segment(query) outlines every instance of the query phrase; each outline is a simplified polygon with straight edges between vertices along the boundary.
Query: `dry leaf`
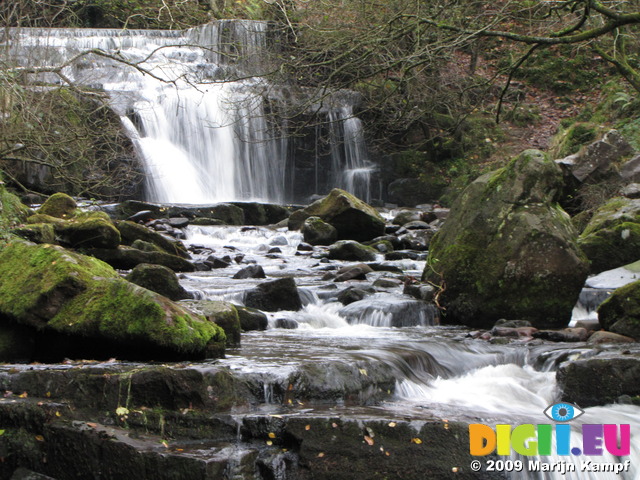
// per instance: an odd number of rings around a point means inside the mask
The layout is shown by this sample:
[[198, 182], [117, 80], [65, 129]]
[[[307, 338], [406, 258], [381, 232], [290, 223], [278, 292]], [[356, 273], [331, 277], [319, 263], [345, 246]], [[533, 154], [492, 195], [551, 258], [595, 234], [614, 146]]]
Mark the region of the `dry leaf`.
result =
[[20, 397], [18, 398], [26, 398], [28, 397], [28, 393], [26, 391], [24, 392], [18, 396]]
[[35, 439], [40, 442], [44, 442], [44, 437], [41, 435], [37, 435], [36, 434]]
[[326, 455], [322, 452], [321, 452], [320, 453], [319, 452], [317, 456], [318, 458], [322, 458]]
[[373, 438], [370, 437], [365, 435], [364, 438], [367, 444], [371, 446], [374, 445], [374, 442]]
[[86, 425], [92, 428], [97, 428], [97, 424], [92, 422], [87, 422]]
[[273, 443], [271, 440], [267, 440], [266, 443], [266, 445], [270, 446], [274, 444]]
[[268, 437], [272, 439], [276, 438], [276, 434], [272, 432], [271, 431], [268, 435]]
[[393, 428], [397, 426], [397, 423], [392, 421], [393, 422], [389, 422], [388, 426], [392, 428]]
[[414, 443], [420, 445], [418, 444], [422, 444], [422, 440], [419, 438], [412, 438], [411, 441], [411, 443]]
[[305, 427], [305, 431], [306, 429], [307, 431], [311, 429], [311, 426], [310, 425], [306, 425]]

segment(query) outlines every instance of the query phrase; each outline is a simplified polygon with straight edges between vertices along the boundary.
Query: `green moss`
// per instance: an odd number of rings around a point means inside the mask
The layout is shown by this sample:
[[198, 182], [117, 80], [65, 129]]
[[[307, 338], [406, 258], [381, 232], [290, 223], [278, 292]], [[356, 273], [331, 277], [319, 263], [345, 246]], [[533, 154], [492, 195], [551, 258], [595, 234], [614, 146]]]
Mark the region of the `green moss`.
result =
[[73, 198], [66, 194], [62, 193], [56, 193], [51, 195], [38, 210], [37, 213], [40, 214], [58, 218], [66, 219], [75, 215], [77, 207], [77, 204]]
[[596, 273], [615, 268], [634, 262], [638, 259], [638, 252], [640, 252], [640, 223], [625, 222], [606, 228], [602, 228], [585, 235], [580, 236], [579, 241], [579, 245], [588, 257], [591, 263], [591, 272]]

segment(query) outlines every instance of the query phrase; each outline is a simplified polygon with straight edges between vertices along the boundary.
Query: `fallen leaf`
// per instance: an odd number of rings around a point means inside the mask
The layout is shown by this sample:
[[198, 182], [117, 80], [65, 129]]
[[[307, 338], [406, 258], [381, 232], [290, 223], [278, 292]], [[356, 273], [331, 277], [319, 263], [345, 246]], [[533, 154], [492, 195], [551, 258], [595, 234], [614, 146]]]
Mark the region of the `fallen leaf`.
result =
[[392, 421], [393, 422], [389, 422], [388, 426], [392, 428], [393, 428], [397, 426], [397, 423]]
[[374, 439], [366, 435], [364, 437], [365, 442], [369, 445], [371, 446], [374, 445]]
[[267, 440], [266, 443], [266, 445], [270, 446], [274, 444], [273, 443], [271, 440]]
[[40, 442], [44, 442], [44, 437], [41, 435], [37, 435], [36, 434], [35, 439]]
[[55, 414], [58, 418], [59, 417], [61, 416], [61, 413], [58, 411], [56, 411]]
[[28, 393], [26, 391], [24, 392], [18, 396], [20, 397], [18, 398], [26, 398], [28, 397]]
[[359, 373], [365, 376], [367, 376], [367, 372], [366, 369], [360, 368], [359, 371]]
[[310, 425], [306, 425], [305, 428], [305, 430], [309, 431], [311, 428], [311, 426]]
[[5, 432], [5, 430], [3, 429], [1, 430], [0, 431], [0, 436], [4, 434]]
[[318, 458], [322, 458], [326, 455], [322, 452], [321, 452], [320, 453], [319, 452], [317, 456]]
[[459, 468], [457, 467], [453, 467], [452, 470], [453, 473], [457, 473], [459, 470]]
[[338, 427], [337, 423], [333, 422], [332, 425], [333, 428], [337, 428]]
[[97, 424], [92, 422], [87, 422], [86, 425], [92, 428], [97, 428]]
[[422, 444], [422, 440], [419, 438], [412, 438], [411, 441], [411, 443], [420, 444]]
[[276, 438], [276, 434], [272, 432], [271, 431], [268, 435], [268, 437], [272, 439]]

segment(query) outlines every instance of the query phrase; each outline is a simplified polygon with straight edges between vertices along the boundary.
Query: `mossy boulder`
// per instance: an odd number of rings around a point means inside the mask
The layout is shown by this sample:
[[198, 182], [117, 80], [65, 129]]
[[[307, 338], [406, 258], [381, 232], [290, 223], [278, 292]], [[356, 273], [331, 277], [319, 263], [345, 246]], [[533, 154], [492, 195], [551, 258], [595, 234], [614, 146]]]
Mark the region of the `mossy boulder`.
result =
[[108, 216], [103, 212], [88, 212], [84, 213], [79, 213], [69, 220], [61, 224], [55, 224], [55, 230], [58, 241], [61, 245], [73, 248], [100, 248], [113, 249], [117, 248], [121, 241], [120, 233]]
[[193, 272], [195, 268], [193, 264], [184, 258], [166, 253], [155, 251], [144, 251], [130, 247], [121, 245], [117, 248], [113, 249], [96, 248], [84, 249], [83, 252], [99, 259], [109, 264], [114, 268], [126, 270], [132, 269], [138, 265], [144, 263], [160, 265], [167, 267], [176, 272]]
[[164, 296], [175, 301], [192, 298], [192, 295], [181, 286], [177, 277], [173, 270], [161, 265], [145, 264], [143, 263], [136, 266], [126, 277], [127, 280], [135, 284]]
[[358, 242], [349, 240], [342, 240], [335, 243], [329, 247], [328, 254], [329, 258], [340, 260], [365, 262], [366, 261], [374, 261], [376, 258], [377, 250], [369, 246], [363, 245]]
[[30, 212], [27, 206], [24, 205], [17, 196], [6, 190], [0, 175], [0, 246], [11, 238], [10, 230], [25, 221]]
[[320, 217], [313, 216], [306, 219], [304, 222], [301, 230], [304, 238], [304, 241], [312, 245], [329, 245], [335, 242], [338, 236], [336, 228], [329, 224], [323, 221]]
[[303, 209], [295, 212], [289, 217], [288, 226], [290, 230], [297, 230], [301, 228], [307, 218], [314, 216], [319, 217], [337, 229], [338, 239], [346, 239], [360, 241], [367, 241], [384, 234], [385, 222], [376, 209], [346, 191], [334, 188], [327, 196], [315, 202]]
[[74, 216], [77, 208], [77, 204], [75, 200], [67, 194], [61, 193], [55, 193], [48, 198], [37, 211], [37, 213], [63, 219], [66, 219]]
[[12, 233], [18, 236], [35, 243], [41, 244], [43, 243], [52, 244], [56, 243], [55, 229], [53, 225], [48, 223], [38, 223], [36, 224], [31, 224], [19, 226], [13, 229], [12, 228]]
[[191, 258], [183, 243], [178, 240], [165, 236], [146, 227], [130, 221], [120, 221], [116, 220], [115, 225], [120, 233], [123, 245], [133, 245], [134, 241], [141, 240], [156, 245], [163, 251], [169, 254], [178, 256], [184, 258]]
[[[59, 356], [72, 355], [77, 351], [92, 351], [86, 346], [97, 345], [95, 350], [114, 357], [114, 352], [125, 358], [153, 358], [157, 359], [202, 358], [222, 355], [225, 338], [224, 332], [216, 325], [157, 294], [124, 280], [108, 265], [94, 258], [68, 251], [58, 246], [46, 245], [34, 245], [17, 241], [9, 244], [0, 253], [0, 317], [6, 322], [11, 322], [33, 328], [37, 332], [51, 335], [52, 343], [61, 336], [66, 340], [59, 345], [69, 349], [59, 352]], [[113, 351], [105, 350], [105, 345], [113, 347]]]
[[191, 309], [199, 313], [205, 317], [210, 321], [221, 327], [224, 331], [226, 336], [227, 346], [236, 346], [240, 345], [241, 337], [241, 325], [238, 311], [234, 305], [230, 303], [222, 301], [203, 300], [199, 301], [187, 302]]
[[578, 244], [590, 260], [590, 269], [592, 273], [597, 273], [615, 268], [637, 261], [640, 257], [640, 199], [631, 199], [623, 197], [617, 197], [610, 200], [596, 211], [578, 239]]
[[601, 304], [598, 309], [598, 318], [600, 323], [606, 330], [633, 338], [640, 341], [640, 280], [628, 284], [615, 290], [610, 297]]
[[441, 286], [440, 304], [446, 308], [446, 321], [463, 323], [470, 326], [489, 328], [500, 318], [518, 318], [528, 320], [536, 327], [564, 327], [570, 319], [572, 310], [587, 276], [588, 262], [576, 244], [577, 235], [568, 216], [556, 203], [562, 187], [562, 174], [558, 166], [538, 150], [527, 150], [511, 161], [505, 168], [482, 176], [473, 182], [454, 203], [447, 221], [431, 241], [428, 262], [422, 278]]

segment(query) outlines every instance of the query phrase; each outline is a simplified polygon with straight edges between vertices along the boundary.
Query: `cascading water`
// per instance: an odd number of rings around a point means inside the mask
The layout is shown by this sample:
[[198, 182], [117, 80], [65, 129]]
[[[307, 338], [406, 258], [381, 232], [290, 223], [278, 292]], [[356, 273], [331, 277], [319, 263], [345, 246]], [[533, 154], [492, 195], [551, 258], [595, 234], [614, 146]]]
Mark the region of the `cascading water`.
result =
[[[148, 177], [148, 199], [155, 202], [201, 204], [235, 200], [249, 200], [279, 203], [303, 200], [295, 197], [297, 191], [306, 190], [295, 186], [295, 182], [308, 183], [296, 173], [299, 153], [292, 149], [288, 137], [288, 121], [273, 112], [287, 110], [287, 104], [277, 92], [279, 88], [260, 78], [274, 66], [267, 62], [268, 22], [226, 20], [183, 31], [68, 29], [6, 29], [4, 41], [12, 61], [19, 65], [34, 67], [66, 65], [62, 70], [64, 77], [75, 84], [107, 91], [112, 108], [119, 114], [143, 161]], [[346, 189], [367, 200], [371, 197], [369, 184], [372, 165], [368, 160], [360, 120], [353, 116], [351, 104], [342, 100], [337, 105], [322, 108], [325, 118], [313, 121], [330, 123], [331, 165], [316, 162], [310, 183], [324, 191], [304, 191], [306, 197], [314, 193], [322, 194], [337, 186]], [[40, 74], [38, 80], [50, 83], [63, 83], [58, 75]], [[329, 175], [332, 181], [318, 183], [315, 179]]]

